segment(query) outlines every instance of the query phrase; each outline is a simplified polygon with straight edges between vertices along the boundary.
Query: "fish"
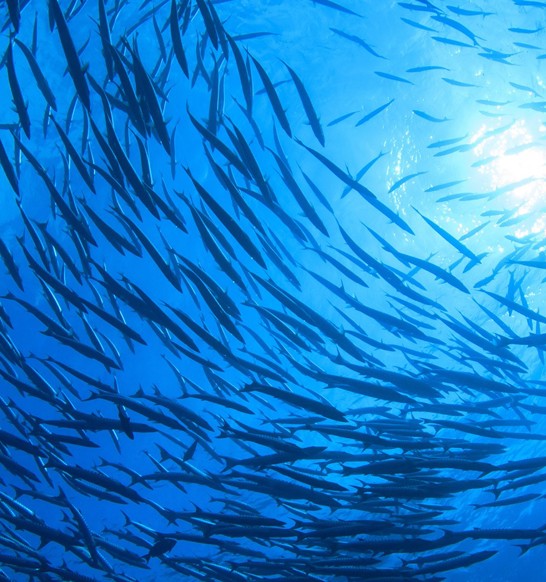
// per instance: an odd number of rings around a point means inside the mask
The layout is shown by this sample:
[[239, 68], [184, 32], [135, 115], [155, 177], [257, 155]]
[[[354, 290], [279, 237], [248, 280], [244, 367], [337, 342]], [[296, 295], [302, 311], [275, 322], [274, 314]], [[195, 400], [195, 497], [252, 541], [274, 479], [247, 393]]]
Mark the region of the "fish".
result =
[[19, 268], [13, 257], [13, 256], [6, 244], [0, 238], [0, 256], [11, 277], [17, 286], [21, 291], [24, 291], [24, 286], [22, 278], [20, 274]]
[[177, 540], [169, 537], [160, 537], [150, 548], [148, 553], [144, 557], [145, 560], [148, 561], [153, 557], [159, 557], [172, 550], [176, 546]]
[[314, 108], [311, 100], [303, 83], [295, 71], [284, 62], [285, 67], [287, 68], [295, 86], [305, 111], [310, 125], [315, 136], [319, 142], [324, 147], [325, 145], [325, 140], [324, 133], [317, 114]]
[[360, 46], [366, 50], [370, 54], [378, 58], [385, 59], [387, 58], [379, 54], [366, 42], [362, 39], [354, 35], [345, 32], [336, 28], [330, 28], [331, 31], [340, 36]]
[[524, 28], [518, 27], [510, 27], [507, 29], [511, 32], [519, 34], [535, 34], [542, 31], [544, 29], [541, 27], [537, 27], [533, 29]]
[[424, 30], [430, 32], [436, 32], [438, 31], [434, 29], [421, 23], [415, 21], [401, 16], [400, 20], [409, 25], [420, 30]]
[[9, 18], [14, 29], [16, 34], [19, 32], [20, 24], [20, 20], [21, 16], [19, 2], [15, 0], [9, 0], [7, 3]]
[[90, 110], [91, 105], [90, 100], [90, 93], [83, 69], [80, 62], [78, 53], [76, 49], [72, 38], [64, 15], [57, 1], [58, 0], [50, 0], [49, 5], [49, 14], [50, 22], [53, 22], [57, 28], [62, 46], [66, 58], [69, 73], [72, 78], [79, 98], [86, 109]]
[[140, 59], [137, 46], [136, 41], [134, 47], [127, 47], [131, 53], [133, 60], [133, 66], [135, 74], [135, 80], [137, 87], [137, 91], [141, 100], [145, 101], [149, 114], [160, 142], [168, 155], [170, 155], [170, 137], [168, 133], [159, 102], [156, 90]]
[[255, 58], [251, 56], [252, 60], [261, 80], [275, 114], [282, 128], [290, 138], [292, 135], [292, 131], [287, 117], [275, 88], [267, 73], [260, 63]]
[[374, 117], [379, 114], [391, 105], [394, 101], [394, 99], [391, 99], [391, 100], [375, 109], [371, 112], [366, 115], [357, 122], [356, 125], [357, 127], [365, 123]]
[[13, 56], [13, 46], [10, 41], [6, 55], [6, 64], [10, 88], [13, 100], [19, 119], [21, 125], [26, 136], [30, 139], [30, 130], [31, 124], [26, 104], [25, 104], [21, 88], [17, 76]]
[[459, 16], [479, 16], [483, 17], [496, 14], [493, 12], [487, 12], [480, 10], [472, 10], [456, 6], [448, 5], [447, 8], [453, 13]]
[[17, 175], [8, 155], [2, 142], [0, 140], [0, 163], [9, 182], [11, 187], [15, 193], [18, 199], [20, 197], [19, 184]]
[[318, 152], [300, 142], [298, 142], [333, 173], [339, 179], [363, 196], [365, 200], [381, 212], [404, 230], [412, 235], [413, 232], [407, 223], [389, 208], [379, 201], [375, 195], [371, 191], [349, 176], [342, 170], [327, 158]]
[[457, 239], [450, 234], [438, 225], [429, 219], [425, 217], [422, 213], [416, 210], [423, 219], [428, 224], [443, 238], [465, 256], [472, 260], [477, 260], [477, 256], [473, 253], [464, 245]]
[[378, 239], [385, 248], [401, 261], [407, 264], [412, 264], [435, 275], [437, 278], [441, 279], [450, 284], [454, 287], [466, 293], [470, 293], [467, 287], [460, 281], [448, 272], [442, 269], [428, 260], [420, 259], [416, 257], [413, 257], [405, 253], [401, 253], [392, 248], [391, 249], [387, 248], [386, 241], [371, 229], [368, 226], [368, 229], [373, 236]]
[[154, 395], [146, 394], [141, 388], [136, 392], [134, 396], [140, 398], [148, 400], [166, 408], [179, 418], [186, 418], [191, 423], [193, 423], [207, 430], [212, 430], [212, 428], [208, 422], [189, 408], [175, 401], [172, 401], [168, 398], [162, 396], [156, 386]]
[[425, 112], [418, 110], [413, 110], [413, 113], [419, 117], [428, 121], [436, 123], [440, 123], [442, 122], [449, 121], [449, 119], [445, 117], [443, 118], [439, 118], [431, 115]]
[[39, 88], [46, 101], [54, 112], [57, 110], [56, 100], [53, 92], [42, 70], [36, 60], [33, 52], [24, 44], [15, 37], [14, 41], [21, 50], [25, 56], [38, 85]]
[[295, 393], [282, 390], [268, 385], [256, 383], [246, 384], [242, 389], [243, 392], [256, 391], [262, 392], [271, 396], [287, 401], [312, 412], [317, 413], [334, 420], [346, 421], [344, 414], [339, 411], [329, 403], [321, 401], [315, 401], [307, 397]]
[[536, 90], [529, 86], [516, 83], [509, 81], [509, 84], [514, 88], [523, 92], [527, 92], [531, 93], [535, 97], [540, 98], [541, 94], [536, 91]]
[[328, 127], [330, 127], [338, 124], [347, 119], [356, 113], [356, 111], [348, 113], [347, 113], [337, 118], [336, 118], [327, 124]]
[[437, 15], [431, 16], [431, 19], [435, 20], [461, 33], [472, 41], [474, 45], [478, 45], [477, 39], [479, 38], [470, 30], [459, 22], [443, 15], [435, 14]]
[[525, 306], [521, 305], [514, 301], [507, 298], [503, 297], [498, 294], [489, 291], [483, 290], [483, 292], [490, 296], [498, 302], [504, 305], [508, 308], [517, 312], [529, 318], [542, 323], [546, 321], [546, 317], [545, 317], [534, 311]]
[[15, 137], [16, 142], [27, 159], [31, 164], [42, 180], [47, 188], [55, 205], [60, 211], [67, 224], [85, 240], [96, 247], [96, 242], [89, 229], [78, 213], [73, 209], [69, 205], [64, 199], [44, 169], [32, 153]]
[[[461, 180], [457, 180], [449, 182], [443, 184], [439, 184], [431, 187], [425, 190], [427, 192], [434, 192], [445, 189], [450, 188], [466, 181], [465, 179]], [[470, 236], [472, 236], [473, 232]], [[458, 240], [461, 241], [461, 239]]]
[[314, 4], [319, 4], [347, 14], [360, 17], [359, 14], [349, 9], [342, 5], [337, 3], [332, 0], [312, 0]]
[[[464, 48], [472, 48], [475, 46], [468, 43], [444, 37], [434, 36], [433, 35], [432, 39], [439, 43], [448, 45], [449, 46], [454, 46]], [[509, 64], [507, 61], [504, 61], [504, 57], [490, 53], [489, 51], [485, 53], [478, 53], [485, 58], [489, 58], [492, 60], [499, 60], [499, 62], [505, 62]]]
[[471, 554], [446, 560], [436, 565], [431, 565], [419, 568], [420, 574], [427, 574], [447, 571], [461, 567], [467, 567], [473, 564], [481, 562], [489, 559], [495, 555], [496, 551], [482, 551]]
[[445, 67], [437, 65], [425, 65], [427, 66], [414, 67], [406, 70], [406, 72], [413, 73], [418, 73], [425, 72], [433, 70], [445, 70], [449, 71], [449, 69]]
[[374, 71], [374, 73], [378, 76], [395, 82], [399, 82], [408, 84], [412, 85], [415, 84], [411, 81], [402, 77], [389, 73], [381, 71]]
[[83, 160], [78, 153], [60, 125], [52, 117], [52, 120], [66, 149], [68, 154], [76, 167], [80, 175], [86, 184], [93, 193], [96, 193], [94, 183], [92, 177], [89, 173]]
[[286, 164], [280, 157], [272, 151], [271, 153], [274, 157], [281, 172], [283, 180], [307, 218], [319, 231], [327, 237], [329, 237], [328, 231], [313, 206], [311, 205], [293, 177], [291, 169]]
[[256, 262], [259, 266], [266, 267], [265, 263], [259, 251], [255, 246], [249, 237], [214, 199], [199, 182], [194, 179], [189, 170], [187, 170], [189, 176], [194, 186], [209, 207], [223, 223], [240, 245]]
[[416, 172], [403, 177], [398, 180], [390, 187], [388, 192], [389, 194], [393, 192], [399, 188], [404, 184], [409, 181], [417, 177], [426, 173], [426, 171], [419, 171], [421, 172]]

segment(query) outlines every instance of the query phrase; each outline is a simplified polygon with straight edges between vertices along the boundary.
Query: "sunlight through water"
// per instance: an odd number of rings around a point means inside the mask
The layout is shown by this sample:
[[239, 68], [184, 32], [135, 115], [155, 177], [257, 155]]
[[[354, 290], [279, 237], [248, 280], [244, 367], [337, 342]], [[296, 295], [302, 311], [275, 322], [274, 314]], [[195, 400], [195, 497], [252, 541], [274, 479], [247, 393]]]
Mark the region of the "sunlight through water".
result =
[[535, 130], [526, 119], [518, 119], [499, 135], [490, 135], [494, 132], [485, 124], [472, 136], [470, 142], [477, 144], [473, 151], [477, 159], [486, 163], [479, 165], [477, 169], [483, 180], [483, 187], [491, 193], [491, 199], [501, 196], [506, 208], [504, 225], [509, 227], [510, 223], [519, 225], [513, 234], [519, 238], [531, 233], [543, 232], [545, 225], [544, 218], [540, 212], [544, 195], [544, 183], [546, 176], [546, 151], [542, 142], [545, 138], [546, 127], [542, 124]]

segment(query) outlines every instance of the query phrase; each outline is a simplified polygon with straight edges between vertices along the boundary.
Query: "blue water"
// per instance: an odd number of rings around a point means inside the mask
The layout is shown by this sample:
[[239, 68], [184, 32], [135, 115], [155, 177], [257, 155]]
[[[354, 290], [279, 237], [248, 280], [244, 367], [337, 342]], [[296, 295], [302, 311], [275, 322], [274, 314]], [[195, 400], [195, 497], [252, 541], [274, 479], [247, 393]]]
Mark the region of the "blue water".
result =
[[[542, 195], [546, 169], [544, 110], [545, 2], [438, 2], [176, 1], [189, 79], [173, 53], [171, 2], [105, 2], [112, 42], [139, 102], [135, 115], [118, 71], [109, 79], [99, 28], [99, 2], [60, 2], [91, 95], [89, 112], [76, 88], [54, 3], [12, 0], [1, 6], [4, 57], [0, 98], [0, 138], [7, 155], [0, 178], [2, 240], [6, 248], [0, 270], [1, 317], [0, 566], [5, 580], [359, 580], [538, 581], [544, 579], [544, 384], [544, 221]], [[112, 145], [108, 119], [131, 166], [118, 172], [91, 125]], [[32, 52], [56, 99], [56, 112], [49, 108], [20, 45]], [[252, 109], [249, 113], [234, 53], [224, 34], [232, 36], [252, 80]], [[326, 144], [321, 146], [288, 65], [301, 81], [320, 120]], [[93, 178], [95, 193], [88, 187], [52, 120], [62, 128]], [[298, 451], [300, 456], [245, 467], [236, 461]], [[92, 212], [125, 240], [124, 253], [99, 229]], [[154, 87], [152, 96], [143, 94], [134, 61], [140, 61]], [[288, 124], [263, 85], [258, 66], [270, 77]], [[81, 413], [111, 419], [113, 430], [95, 430]], [[25, 103], [16, 107], [8, 52], [11, 43], [14, 72]], [[105, 320], [101, 309], [133, 329], [133, 340]], [[218, 179], [218, 166], [247, 206], [243, 208]], [[360, 394], [341, 385], [341, 378], [371, 383]], [[236, 274], [222, 270], [205, 230]], [[315, 218], [289, 189], [294, 183], [317, 214]], [[44, 260], [21, 213], [21, 207], [45, 252]], [[128, 415], [135, 434], [119, 425], [120, 413]], [[152, 100], [159, 102], [160, 120], [149, 113]], [[22, 301], [46, 315], [53, 325], [31, 312]], [[207, 21], [207, 9], [219, 15], [215, 25]], [[13, 167], [19, 195], [7, 179]], [[24, 110], [30, 120], [30, 137], [25, 136]], [[209, 132], [204, 140], [191, 117]], [[93, 81], [105, 91], [106, 108]], [[80, 418], [78, 427], [57, 426]], [[277, 204], [264, 198], [268, 187]]]

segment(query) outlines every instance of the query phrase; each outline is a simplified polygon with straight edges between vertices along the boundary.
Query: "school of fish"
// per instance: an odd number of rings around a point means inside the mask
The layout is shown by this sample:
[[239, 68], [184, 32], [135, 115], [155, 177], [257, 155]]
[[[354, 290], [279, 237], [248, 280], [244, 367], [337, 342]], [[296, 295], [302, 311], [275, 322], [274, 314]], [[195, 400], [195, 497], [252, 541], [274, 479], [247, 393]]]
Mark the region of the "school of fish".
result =
[[[546, 86], [540, 71], [546, 55], [546, 1], [506, 0], [507, 18], [498, 3], [444, 1], [262, 0], [255, 5], [239, 0], [8, 0], [1, 4], [3, 106], [0, 115], [0, 202], [3, 208], [0, 262], [0, 580], [48, 581], [140, 580], [285, 581], [519, 580], [545, 549], [546, 379], [542, 377], [546, 340], [543, 283], [546, 249], [540, 192]], [[452, 108], [433, 96], [439, 86], [454, 100]], [[346, 70], [329, 63], [350, 55]], [[541, 130], [530, 137], [525, 121]], [[400, 67], [405, 52], [414, 65]]]

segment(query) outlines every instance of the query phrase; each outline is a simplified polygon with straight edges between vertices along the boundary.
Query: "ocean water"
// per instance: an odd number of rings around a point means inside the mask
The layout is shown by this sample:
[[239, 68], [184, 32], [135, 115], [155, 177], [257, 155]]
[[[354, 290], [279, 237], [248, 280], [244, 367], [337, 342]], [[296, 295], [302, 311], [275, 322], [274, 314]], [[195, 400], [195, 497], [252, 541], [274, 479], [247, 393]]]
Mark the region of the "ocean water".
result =
[[37, 1], [11, 0], [1, 4], [3, 51], [0, 100], [0, 257], [0, 570], [4, 580], [250, 580], [356, 580], [539, 581], [544, 579], [546, 448], [544, 381], [544, 221], [546, 2], [519, 0], [496, 2], [309, 0]]

